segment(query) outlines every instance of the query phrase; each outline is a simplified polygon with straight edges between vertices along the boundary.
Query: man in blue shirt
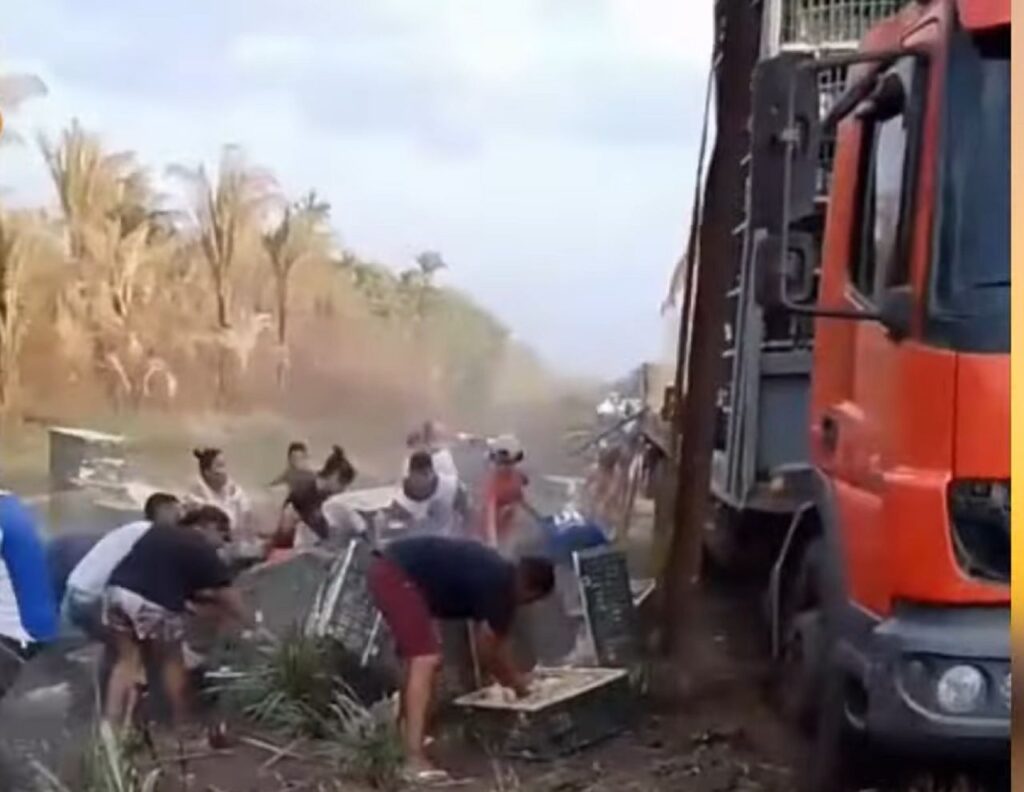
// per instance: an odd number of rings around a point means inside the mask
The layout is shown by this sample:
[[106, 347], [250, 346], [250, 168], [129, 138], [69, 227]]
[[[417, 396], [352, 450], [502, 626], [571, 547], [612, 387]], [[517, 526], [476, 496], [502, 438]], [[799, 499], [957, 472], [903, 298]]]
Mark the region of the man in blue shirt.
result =
[[405, 670], [401, 693], [401, 728], [406, 754], [408, 780], [422, 784], [445, 780], [446, 774], [433, 766], [424, 753], [427, 714], [430, 709], [434, 678], [441, 666], [441, 649], [435, 625], [437, 620], [469, 620], [476, 624], [476, 644], [481, 664], [520, 698], [529, 694], [528, 679], [514, 664], [507, 640], [518, 608], [548, 596], [554, 587], [553, 565], [546, 559], [525, 557], [514, 563], [505, 559], [495, 550], [475, 541], [428, 535], [402, 539], [392, 543], [376, 555], [368, 571], [368, 585], [374, 602], [391, 630]]
[[44, 548], [39, 536], [34, 515], [18, 497], [3, 491], [0, 495], [0, 642], [8, 650], [25, 657], [36, 645], [52, 641], [58, 633], [58, 615]]
[[546, 554], [556, 565], [572, 566], [573, 553], [606, 546], [610, 543], [601, 527], [593, 522], [576, 519], [561, 521], [556, 518], [543, 518], [538, 521], [544, 535]]

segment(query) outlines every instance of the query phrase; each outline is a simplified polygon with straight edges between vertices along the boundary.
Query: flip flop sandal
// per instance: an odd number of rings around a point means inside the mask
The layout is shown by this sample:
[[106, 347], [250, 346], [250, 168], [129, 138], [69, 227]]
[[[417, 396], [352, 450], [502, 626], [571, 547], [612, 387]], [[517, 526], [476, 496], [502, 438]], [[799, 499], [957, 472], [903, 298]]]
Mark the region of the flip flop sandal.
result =
[[416, 770], [408, 769], [402, 772], [402, 780], [408, 783], [418, 785], [442, 785], [452, 782], [451, 776], [445, 771], [441, 769], [428, 769]]

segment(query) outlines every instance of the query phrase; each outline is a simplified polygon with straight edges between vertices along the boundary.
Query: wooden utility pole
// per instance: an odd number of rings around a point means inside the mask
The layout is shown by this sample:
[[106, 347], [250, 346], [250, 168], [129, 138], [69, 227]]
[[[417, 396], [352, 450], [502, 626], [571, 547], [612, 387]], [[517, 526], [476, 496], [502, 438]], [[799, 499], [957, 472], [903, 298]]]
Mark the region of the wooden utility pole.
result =
[[743, 162], [749, 151], [748, 127], [751, 111], [751, 78], [759, 55], [761, 4], [745, 0], [717, 0], [715, 7], [715, 66], [714, 70], [716, 137], [706, 180], [700, 224], [691, 238], [698, 247], [690, 251], [683, 312], [678, 359], [677, 386], [686, 385], [678, 395], [674, 422], [677, 480], [673, 527], [668, 557], [662, 571], [663, 609], [663, 650], [674, 655], [686, 654], [686, 631], [699, 571], [702, 533], [709, 501], [710, 467], [714, 444], [717, 393], [723, 381], [723, 351], [728, 289], [733, 285], [742, 254], [743, 238], [737, 231], [745, 212], [745, 170]]

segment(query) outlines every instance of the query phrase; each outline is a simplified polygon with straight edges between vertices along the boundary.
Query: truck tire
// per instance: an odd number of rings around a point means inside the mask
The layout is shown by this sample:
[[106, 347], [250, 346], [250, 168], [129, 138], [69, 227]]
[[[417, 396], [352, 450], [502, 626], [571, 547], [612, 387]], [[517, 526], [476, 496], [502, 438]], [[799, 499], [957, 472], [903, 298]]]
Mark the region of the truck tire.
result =
[[821, 640], [821, 612], [815, 609], [802, 612], [792, 618], [783, 639], [776, 677], [776, 696], [784, 718], [803, 735], [808, 736], [814, 732], [821, 689], [821, 669], [816, 666]]
[[803, 713], [813, 725], [809, 748], [810, 752], [800, 784], [801, 792], [855, 792], [873, 785], [876, 768], [871, 756], [871, 748], [865, 736], [852, 725], [849, 712], [851, 678], [831, 660], [835, 653], [837, 635], [835, 626], [831, 623], [825, 588], [824, 543], [818, 538], [807, 545], [795, 585], [804, 592], [799, 596], [811, 598], [814, 604], [816, 639], [814, 673], [805, 692], [814, 704], [813, 713]]
[[805, 736], [812, 734], [815, 728], [822, 684], [824, 638], [822, 604], [819, 583], [821, 548], [820, 540], [814, 540], [806, 546], [799, 560], [796, 573], [784, 590], [780, 611], [780, 651], [776, 666], [775, 682], [776, 698], [784, 717]]
[[850, 726], [848, 719], [845, 687], [847, 681], [841, 673], [834, 671], [824, 677], [816, 727], [810, 746], [810, 755], [804, 765], [804, 772], [800, 785], [801, 792], [855, 792], [872, 786], [871, 774], [872, 762], [866, 740]]
[[703, 530], [701, 542], [700, 576], [703, 582], [711, 586], [724, 588], [737, 577], [735, 566], [734, 551], [737, 516], [733, 510], [723, 504], [713, 503], [709, 510], [709, 515]]

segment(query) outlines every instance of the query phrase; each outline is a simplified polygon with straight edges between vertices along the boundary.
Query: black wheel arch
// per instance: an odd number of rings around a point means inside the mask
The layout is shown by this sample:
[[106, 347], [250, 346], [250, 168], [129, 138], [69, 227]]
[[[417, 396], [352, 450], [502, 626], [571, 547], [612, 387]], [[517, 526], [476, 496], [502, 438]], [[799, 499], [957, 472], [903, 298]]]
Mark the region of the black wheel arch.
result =
[[808, 552], [813, 552], [815, 557], [811, 563], [816, 578], [813, 582], [827, 621], [838, 637], [845, 634], [850, 626], [851, 610], [845, 572], [843, 539], [833, 483], [823, 471], [815, 467], [811, 474], [810, 498], [795, 512], [772, 572], [772, 635], [778, 635], [782, 614], [782, 605], [791, 595], [791, 586], [808, 584], [812, 581], [801, 581], [802, 573], [808, 566], [805, 558]]

